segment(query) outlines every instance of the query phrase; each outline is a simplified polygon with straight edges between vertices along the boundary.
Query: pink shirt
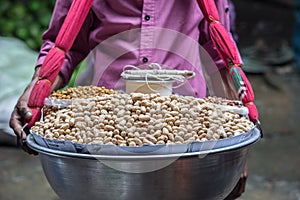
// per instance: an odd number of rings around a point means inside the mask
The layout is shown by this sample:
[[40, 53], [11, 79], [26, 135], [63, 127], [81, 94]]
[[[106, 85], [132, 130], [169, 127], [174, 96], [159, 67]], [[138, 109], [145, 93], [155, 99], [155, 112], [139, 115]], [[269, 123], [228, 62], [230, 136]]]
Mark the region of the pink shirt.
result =
[[[148, 63], [157, 63], [168, 69], [179, 69], [192, 70], [196, 72], [195, 78], [189, 81], [181, 87], [174, 89], [174, 93], [199, 97], [205, 96], [206, 92], [206, 86], [202, 68], [203, 60], [213, 60], [215, 65], [206, 66], [207, 73], [211, 73], [224, 66], [213, 45], [208, 32], [208, 26], [198, 5], [196, 0], [94, 0], [92, 8], [73, 46], [67, 55], [61, 72], [67, 85], [73, 71], [80, 62], [92, 51], [94, 59], [94, 64], [92, 74], [93, 76], [91, 84], [102, 86], [109, 88], [124, 89], [124, 81], [120, 78], [124, 65], [134, 65], [144, 69]], [[61, 26], [70, 6], [72, 0], [57, 0], [51, 21], [48, 29], [43, 35], [43, 44], [41, 48], [38, 60], [36, 66], [41, 65], [49, 49], [53, 47], [56, 36]], [[215, 0], [220, 16], [220, 20], [229, 31], [229, 19], [228, 4], [227, 0]], [[201, 50], [199, 51], [199, 43], [208, 53]], [[201, 61], [199, 58], [201, 53]]]

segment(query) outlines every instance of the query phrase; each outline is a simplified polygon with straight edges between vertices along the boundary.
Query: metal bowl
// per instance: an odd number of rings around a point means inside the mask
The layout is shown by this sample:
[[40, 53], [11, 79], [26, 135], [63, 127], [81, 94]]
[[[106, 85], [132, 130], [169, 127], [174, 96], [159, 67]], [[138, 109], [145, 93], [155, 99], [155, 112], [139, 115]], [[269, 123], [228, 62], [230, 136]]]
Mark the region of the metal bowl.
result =
[[118, 199], [149, 199], [153, 200], [158, 199], [183, 199], [185, 200], [198, 199], [204, 200], [209, 199], [213, 200], [224, 199], [232, 190], [238, 181], [246, 161], [248, 150], [251, 145], [260, 139], [261, 135], [259, 130], [255, 128], [255, 133], [247, 140], [241, 143], [227, 147], [211, 150], [190, 153], [159, 155], [95, 155], [71, 153], [49, 149], [38, 145], [30, 135], [27, 138], [27, 143], [29, 147], [38, 152], [44, 172], [51, 186], [60, 198], [70, 200], [85, 199], [101, 199], [105, 200]]

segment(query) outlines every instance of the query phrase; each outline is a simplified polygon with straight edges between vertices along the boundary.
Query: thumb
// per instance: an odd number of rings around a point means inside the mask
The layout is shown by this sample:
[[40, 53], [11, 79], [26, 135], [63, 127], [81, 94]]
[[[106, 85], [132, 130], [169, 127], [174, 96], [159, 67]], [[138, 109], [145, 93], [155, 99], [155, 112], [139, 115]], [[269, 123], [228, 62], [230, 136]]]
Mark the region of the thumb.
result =
[[20, 115], [24, 120], [29, 121], [32, 117], [32, 112], [30, 108], [28, 107], [27, 102], [28, 101], [19, 101], [17, 108], [18, 108], [18, 111]]

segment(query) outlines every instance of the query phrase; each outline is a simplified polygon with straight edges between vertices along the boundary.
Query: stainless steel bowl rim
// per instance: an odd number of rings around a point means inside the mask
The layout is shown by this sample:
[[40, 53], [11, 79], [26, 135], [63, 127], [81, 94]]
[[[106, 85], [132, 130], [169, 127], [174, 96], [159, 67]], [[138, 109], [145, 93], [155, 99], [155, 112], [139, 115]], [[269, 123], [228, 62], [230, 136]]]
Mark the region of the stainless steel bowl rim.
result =
[[30, 134], [28, 135], [26, 141], [28, 146], [32, 149], [40, 153], [55, 156], [69, 157], [73, 157], [89, 159], [95, 159], [122, 160], [131, 160], [154, 159], [160, 159], [180, 157], [197, 156], [210, 154], [222, 152], [237, 149], [242, 147], [247, 146], [258, 141], [261, 137], [261, 135], [260, 131], [256, 128], [255, 128], [253, 136], [247, 140], [243, 142], [233, 145], [222, 148], [215, 149], [196, 152], [186, 153], [167, 154], [159, 155], [139, 155], [141, 154], [135, 155], [102, 155], [84, 154], [67, 152], [55, 150], [43, 147], [35, 143], [34, 139], [33, 138]]

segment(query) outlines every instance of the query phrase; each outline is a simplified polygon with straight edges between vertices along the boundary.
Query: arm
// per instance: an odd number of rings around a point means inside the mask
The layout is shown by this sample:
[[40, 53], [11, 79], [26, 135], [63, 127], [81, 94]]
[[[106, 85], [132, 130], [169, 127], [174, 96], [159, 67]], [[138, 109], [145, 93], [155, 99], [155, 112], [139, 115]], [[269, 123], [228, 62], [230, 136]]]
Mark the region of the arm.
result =
[[[38, 79], [38, 76], [40, 67], [37, 67], [34, 73], [31, 81], [25, 89], [23, 93], [19, 98], [17, 102], [11, 115], [10, 121], [9, 122], [10, 126], [13, 130], [17, 137], [17, 144], [23, 148], [23, 150], [31, 154], [35, 154], [37, 153], [28, 148], [24, 142], [26, 138], [26, 133], [21, 133], [23, 125], [23, 121], [28, 121], [31, 119], [32, 115], [31, 111], [27, 104], [28, 104], [28, 100], [32, 89], [35, 83]], [[63, 78], [59, 75], [56, 79], [52, 86], [52, 90], [55, 90], [59, 88], [62, 83]], [[23, 131], [27, 131], [26, 129]]]
[[[47, 54], [54, 45], [54, 42], [61, 26], [67, 13], [67, 9], [70, 2], [64, 1], [57, 1], [57, 2], [49, 28], [47, 32], [43, 35], [44, 41], [44, 45], [42, 46], [36, 69], [32, 79], [20, 97], [17, 103], [11, 116], [10, 123], [11, 128], [12, 128], [17, 136], [18, 142], [22, 147], [26, 151], [32, 153], [27, 147], [24, 142], [24, 139], [26, 139], [26, 134], [22, 131], [23, 121], [29, 121], [33, 118], [34, 119], [38, 116], [36, 113], [32, 113], [30, 108], [28, 106], [28, 101], [30, 98], [33, 87], [36, 86], [36, 82], [39, 78], [40, 71], [44, 70], [39, 68], [40, 67]], [[80, 51], [78, 46], [75, 45], [70, 51], [66, 57], [64, 64], [71, 66], [71, 70], [66, 72], [71, 74], [76, 65], [85, 57], [85, 52], [89, 52], [89, 48], [81, 47], [85, 50]], [[60, 88], [64, 84], [64, 80], [63, 73], [60, 73], [57, 77], [53, 77], [52, 84], [50, 90], [54, 90]], [[83, 34], [87, 34], [89, 30], [83, 30], [84, 28], [88, 28], [86, 24], [80, 33], [82, 34], [78, 36], [77, 41], [80, 41], [81, 38], [89, 38]], [[49, 82], [44, 81], [45, 84]], [[35, 107], [33, 107], [36, 111]]]

